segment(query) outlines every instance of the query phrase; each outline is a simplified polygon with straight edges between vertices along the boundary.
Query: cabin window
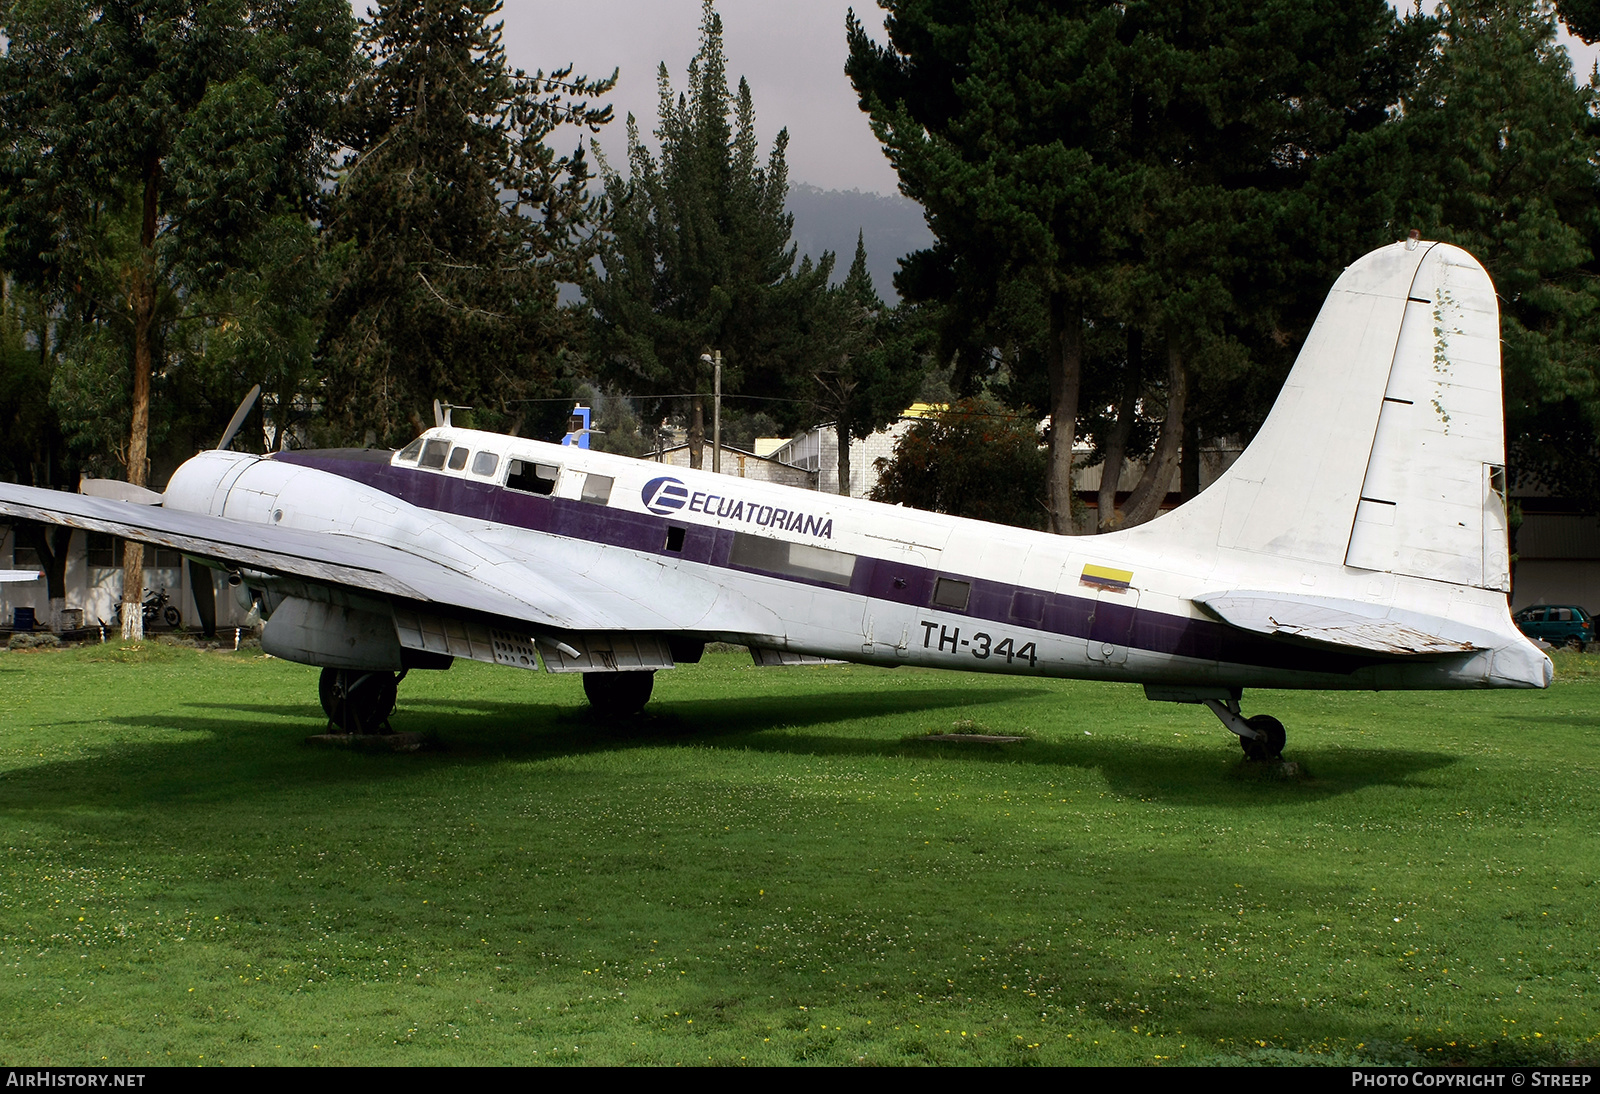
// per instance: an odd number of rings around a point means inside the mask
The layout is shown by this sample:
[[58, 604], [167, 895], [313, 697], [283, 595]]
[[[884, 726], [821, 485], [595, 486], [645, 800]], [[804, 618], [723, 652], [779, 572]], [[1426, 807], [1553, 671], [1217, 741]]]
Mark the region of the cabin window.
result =
[[419, 468], [436, 470], [443, 468], [450, 449], [449, 440], [427, 440], [423, 447], [419, 462]]
[[1045, 599], [1042, 594], [1034, 592], [1018, 591], [1013, 596], [1010, 609], [1010, 616], [1013, 620], [1030, 624], [1038, 624], [1042, 621]]
[[553, 493], [560, 470], [559, 466], [518, 459], [514, 459], [509, 462], [506, 487], [520, 491], [547, 496]]
[[488, 451], [479, 451], [474, 457], [472, 465], [472, 472], [477, 475], [484, 476], [492, 476], [497, 469], [499, 457], [496, 453]]
[[461, 471], [466, 465], [469, 454], [469, 449], [462, 447], [457, 447], [451, 453], [447, 465], [450, 470], [455, 471]]
[[853, 577], [857, 559], [855, 555], [807, 545], [743, 533], [736, 533], [728, 561], [731, 565], [761, 570], [848, 587]]
[[418, 458], [421, 452], [424, 441], [418, 438], [405, 447], [397, 456], [397, 462], [415, 462]]
[[941, 577], [937, 580], [933, 596], [934, 606], [961, 611], [965, 611], [969, 603], [971, 582]]
[[589, 474], [585, 477], [581, 500], [585, 502], [604, 505], [608, 503], [611, 490], [614, 484], [614, 477]]
[[678, 526], [669, 526], [666, 539], [665, 549], [672, 552], [682, 552], [685, 541], [686, 529]]

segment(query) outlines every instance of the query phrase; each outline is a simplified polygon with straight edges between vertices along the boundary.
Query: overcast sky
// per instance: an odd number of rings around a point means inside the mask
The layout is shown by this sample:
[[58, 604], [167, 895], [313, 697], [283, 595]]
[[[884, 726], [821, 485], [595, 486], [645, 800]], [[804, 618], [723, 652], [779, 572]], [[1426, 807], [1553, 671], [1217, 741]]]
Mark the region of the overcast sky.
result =
[[[844, 26], [850, 0], [718, 0], [731, 83], [743, 74], [751, 83], [763, 153], [782, 126], [790, 130], [790, 180], [826, 188], [897, 193], [897, 180], [858, 107], [843, 67], [847, 52]], [[618, 121], [599, 139], [613, 165], [626, 171], [624, 118], [631, 111], [648, 137], [657, 125], [657, 65], [665, 61], [675, 91], [683, 90], [688, 64], [698, 46], [701, 12], [699, 0], [505, 0], [503, 40], [511, 63], [530, 72], [574, 63], [578, 73], [596, 77], [620, 70], [617, 88], [609, 98]], [[856, 12], [880, 41], [887, 41], [876, 0], [856, 0]], [[1597, 51], [1563, 35], [1581, 79], [1587, 76]], [[557, 144], [565, 152], [571, 134]]]
[[[847, 54], [845, 27], [848, 0], [718, 0], [731, 85], [744, 75], [751, 86], [764, 156], [780, 128], [788, 127], [790, 180], [826, 188], [896, 193], [897, 181], [856, 102], [843, 68]], [[530, 71], [574, 63], [577, 73], [599, 78], [620, 69], [617, 87], [609, 98], [618, 121], [599, 139], [614, 167], [626, 171], [624, 118], [631, 111], [648, 137], [658, 125], [657, 67], [665, 61], [675, 93], [684, 89], [688, 65], [699, 45], [701, 2], [685, 0], [506, 0], [502, 12], [504, 45], [511, 65]], [[873, 0], [857, 0], [855, 7], [883, 41], [882, 14]]]

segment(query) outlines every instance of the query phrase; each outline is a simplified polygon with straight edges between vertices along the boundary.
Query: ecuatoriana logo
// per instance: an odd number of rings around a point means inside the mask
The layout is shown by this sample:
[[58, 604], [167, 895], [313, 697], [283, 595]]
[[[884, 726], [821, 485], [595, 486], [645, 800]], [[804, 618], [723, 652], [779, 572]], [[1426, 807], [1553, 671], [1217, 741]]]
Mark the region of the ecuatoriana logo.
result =
[[699, 491], [691, 492], [684, 482], [674, 477], [662, 476], [648, 481], [641, 491], [641, 501], [648, 510], [656, 515], [669, 516], [685, 512], [700, 513], [731, 522], [741, 522], [755, 526], [828, 539], [832, 539], [833, 519], [824, 514], [788, 509], [751, 500]]
[[642, 500], [647, 509], [658, 515], [670, 515], [682, 509], [689, 498], [689, 491], [682, 481], [670, 476], [662, 476], [649, 481], [642, 490]]

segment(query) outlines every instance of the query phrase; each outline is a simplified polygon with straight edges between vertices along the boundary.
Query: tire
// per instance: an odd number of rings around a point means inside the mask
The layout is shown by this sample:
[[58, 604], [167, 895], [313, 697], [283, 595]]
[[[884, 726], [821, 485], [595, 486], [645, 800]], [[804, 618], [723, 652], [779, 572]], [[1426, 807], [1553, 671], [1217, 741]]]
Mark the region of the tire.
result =
[[647, 671], [603, 672], [583, 673], [584, 690], [592, 709], [598, 714], [608, 717], [624, 717], [638, 714], [648, 702], [653, 689], [654, 670]]
[[389, 715], [393, 712], [397, 697], [397, 681], [393, 673], [385, 671], [344, 670], [324, 668], [319, 679], [319, 700], [330, 722], [340, 733], [357, 734], [373, 734], [387, 732]]
[[1252, 739], [1240, 736], [1240, 742], [1247, 759], [1253, 762], [1268, 762], [1280, 759], [1283, 748], [1286, 742], [1286, 732], [1281, 722], [1270, 715], [1256, 715], [1246, 720], [1246, 724], [1263, 736]]
[[162, 618], [166, 625], [171, 628], [175, 628], [179, 626], [181, 622], [181, 615], [176, 607], [169, 605], [162, 609]]

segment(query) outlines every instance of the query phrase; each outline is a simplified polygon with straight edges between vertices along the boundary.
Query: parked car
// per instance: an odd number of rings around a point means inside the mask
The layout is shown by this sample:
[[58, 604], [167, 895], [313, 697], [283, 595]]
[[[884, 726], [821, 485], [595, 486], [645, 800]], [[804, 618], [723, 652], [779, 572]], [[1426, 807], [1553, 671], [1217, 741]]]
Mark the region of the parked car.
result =
[[1523, 609], [1514, 615], [1514, 620], [1523, 633], [1532, 639], [1540, 639], [1554, 646], [1573, 646], [1579, 649], [1596, 640], [1596, 629], [1594, 617], [1582, 607], [1568, 605], [1540, 605]]

